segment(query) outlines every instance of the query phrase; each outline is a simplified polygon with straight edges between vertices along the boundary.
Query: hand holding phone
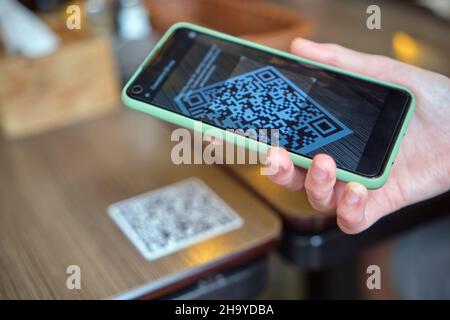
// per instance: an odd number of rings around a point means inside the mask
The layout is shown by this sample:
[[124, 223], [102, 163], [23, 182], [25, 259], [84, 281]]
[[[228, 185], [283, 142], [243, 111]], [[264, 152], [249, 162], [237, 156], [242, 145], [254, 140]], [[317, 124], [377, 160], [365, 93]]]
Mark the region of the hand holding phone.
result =
[[[383, 216], [406, 206], [438, 195], [450, 189], [450, 106], [450, 78], [393, 60], [386, 57], [360, 53], [332, 44], [320, 44], [303, 39], [299, 39], [293, 42], [291, 49], [293, 53], [326, 64], [332, 64], [338, 67], [384, 80], [403, 84], [414, 90], [417, 96], [416, 114], [412, 120], [398, 154], [390, 176], [385, 185], [377, 190], [368, 190], [358, 183], [345, 183], [336, 179], [336, 164], [330, 156], [322, 154], [314, 157], [312, 164], [308, 171], [294, 166], [285, 150], [276, 148], [270, 150], [268, 155], [280, 162], [276, 166], [284, 168], [269, 178], [276, 183], [293, 190], [305, 189], [311, 204], [319, 211], [336, 211], [338, 224], [343, 231], [351, 234], [360, 232], [366, 229]], [[317, 169], [323, 171], [318, 174]]]

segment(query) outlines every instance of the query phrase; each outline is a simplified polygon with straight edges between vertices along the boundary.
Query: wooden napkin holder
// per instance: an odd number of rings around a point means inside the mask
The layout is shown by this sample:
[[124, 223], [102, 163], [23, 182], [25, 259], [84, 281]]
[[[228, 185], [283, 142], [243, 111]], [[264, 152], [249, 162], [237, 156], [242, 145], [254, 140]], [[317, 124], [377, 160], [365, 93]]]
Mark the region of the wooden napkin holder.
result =
[[[86, 32], [81, 35], [79, 30], [66, 30], [60, 20], [56, 18], [59, 28], [54, 28], [62, 39], [62, 44], [56, 52], [45, 57], [34, 59], [28, 59], [21, 56], [0, 54], [0, 127], [6, 139], [14, 139], [29, 136], [108, 113], [120, 107], [120, 87], [111, 43], [108, 38], [95, 37]], [[56, 19], [49, 19], [54, 23]]]

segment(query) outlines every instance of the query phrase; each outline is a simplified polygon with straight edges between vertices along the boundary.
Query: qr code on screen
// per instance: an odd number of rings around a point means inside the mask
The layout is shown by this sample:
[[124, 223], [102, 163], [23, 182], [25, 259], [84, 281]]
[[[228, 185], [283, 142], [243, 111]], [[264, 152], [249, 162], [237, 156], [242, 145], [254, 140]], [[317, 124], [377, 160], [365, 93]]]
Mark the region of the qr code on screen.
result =
[[190, 90], [175, 98], [176, 102], [182, 113], [223, 128], [230, 129], [254, 130], [263, 129], [279, 129], [279, 145], [299, 153], [307, 153], [344, 137], [352, 133], [350, 129], [329, 112], [316, 102], [311, 99], [297, 86], [272, 66], [267, 66], [195, 90]]
[[243, 219], [232, 209], [221, 198], [199, 179], [191, 178], [111, 205], [108, 209], [109, 214], [120, 228], [146, 259], [154, 260], [201, 241], [236, 229], [243, 225]]

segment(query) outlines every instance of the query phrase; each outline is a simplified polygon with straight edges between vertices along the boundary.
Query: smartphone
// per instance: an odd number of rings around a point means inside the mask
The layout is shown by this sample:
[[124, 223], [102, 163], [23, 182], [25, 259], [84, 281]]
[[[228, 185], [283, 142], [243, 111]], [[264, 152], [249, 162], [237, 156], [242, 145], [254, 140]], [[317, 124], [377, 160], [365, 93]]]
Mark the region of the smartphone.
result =
[[[323, 153], [330, 155], [337, 163], [337, 179], [345, 181], [356, 181], [371, 189], [379, 188], [386, 182], [408, 124], [413, 114], [415, 99], [413, 93], [401, 86], [381, 81], [302, 58], [212, 30], [187, 23], [178, 23], [169, 28], [122, 90], [122, 101], [129, 107], [183, 127], [192, 129], [200, 123], [202, 131], [210, 130], [249, 129], [278, 129], [278, 144], [287, 150], [294, 163], [302, 168], [308, 168], [316, 154]], [[255, 137], [246, 137], [236, 141], [232, 135], [227, 141], [253, 149], [248, 140], [258, 140], [256, 145], [259, 152], [267, 152], [271, 142], [266, 139], [263, 143]]]

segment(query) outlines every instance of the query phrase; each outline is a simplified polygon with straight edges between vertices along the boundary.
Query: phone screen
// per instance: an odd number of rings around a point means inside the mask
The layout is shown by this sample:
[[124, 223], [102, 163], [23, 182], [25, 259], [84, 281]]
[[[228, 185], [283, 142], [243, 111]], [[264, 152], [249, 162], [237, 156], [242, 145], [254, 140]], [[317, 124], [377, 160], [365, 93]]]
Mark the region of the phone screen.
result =
[[301, 62], [186, 28], [180, 28], [175, 31], [161, 48], [146, 64], [127, 92], [133, 98], [170, 110], [223, 129], [245, 130], [279, 129], [279, 145], [293, 153], [312, 158], [315, 154], [326, 153], [333, 157], [339, 168], [370, 177], [379, 175], [385, 166], [400, 126], [409, 105], [410, 95], [405, 91], [359, 79], [342, 73], [328, 70], [306, 62]]

